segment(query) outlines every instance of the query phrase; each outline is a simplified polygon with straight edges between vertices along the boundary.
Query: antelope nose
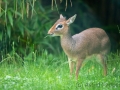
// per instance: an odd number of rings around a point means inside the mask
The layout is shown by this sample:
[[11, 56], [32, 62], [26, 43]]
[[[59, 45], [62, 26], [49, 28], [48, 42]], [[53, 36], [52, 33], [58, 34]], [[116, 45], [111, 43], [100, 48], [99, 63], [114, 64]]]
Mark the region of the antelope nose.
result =
[[54, 34], [52, 32], [48, 32], [49, 36], [50, 35]]

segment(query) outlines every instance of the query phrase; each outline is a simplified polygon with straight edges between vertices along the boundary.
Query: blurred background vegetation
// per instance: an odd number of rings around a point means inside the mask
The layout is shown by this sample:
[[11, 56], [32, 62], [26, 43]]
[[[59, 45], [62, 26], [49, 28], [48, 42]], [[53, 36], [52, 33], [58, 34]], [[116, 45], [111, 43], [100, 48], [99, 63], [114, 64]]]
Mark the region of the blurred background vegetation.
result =
[[120, 0], [0, 0], [0, 61], [4, 58], [14, 54], [17, 57], [21, 57], [19, 58], [24, 59], [24, 56], [28, 56], [32, 55], [33, 58], [35, 54], [36, 55], [41, 56], [43, 51], [47, 50], [47, 52], [52, 53], [55, 55], [59, 55], [62, 51], [59, 40], [59, 37], [53, 37], [55, 38], [49, 37], [44, 38], [46, 36], [49, 29], [59, 17], [59, 13], [60, 15], [61, 13], [67, 18], [71, 17], [72, 15], [77, 14], [77, 17], [75, 21], [71, 26], [71, 30], [73, 34], [77, 33], [85, 29], [93, 27], [99, 27], [104, 29], [110, 37], [111, 41], [112, 47], [111, 51], [115, 52], [120, 49], [120, 17], [119, 19], [120, 11]]

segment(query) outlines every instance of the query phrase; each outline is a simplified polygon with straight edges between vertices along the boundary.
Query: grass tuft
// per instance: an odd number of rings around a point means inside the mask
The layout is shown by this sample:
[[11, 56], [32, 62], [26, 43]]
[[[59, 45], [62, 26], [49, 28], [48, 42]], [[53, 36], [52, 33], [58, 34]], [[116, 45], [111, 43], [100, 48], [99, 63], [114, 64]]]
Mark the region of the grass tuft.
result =
[[[119, 54], [111, 54], [108, 58], [108, 74], [105, 78], [101, 73], [102, 73], [102, 69], [100, 65], [99, 65], [94, 62], [89, 61], [84, 65], [83, 65], [79, 74], [79, 80], [77, 81], [75, 80], [75, 76], [73, 75], [74, 76], [70, 78], [69, 75], [69, 69], [66, 56], [63, 54], [57, 57], [51, 54], [47, 54], [49, 53], [45, 50], [44, 50], [41, 56], [33, 55], [36, 56], [37, 56], [35, 62], [34, 60], [30, 62], [29, 60], [25, 59], [23, 65], [11, 64], [0, 63], [0, 90], [42, 90], [69, 90], [81, 90], [79, 89], [86, 90], [96, 90], [94, 89], [101, 90], [118, 90], [120, 86], [120, 67]], [[15, 59], [19, 59], [21, 58], [17, 58]]]

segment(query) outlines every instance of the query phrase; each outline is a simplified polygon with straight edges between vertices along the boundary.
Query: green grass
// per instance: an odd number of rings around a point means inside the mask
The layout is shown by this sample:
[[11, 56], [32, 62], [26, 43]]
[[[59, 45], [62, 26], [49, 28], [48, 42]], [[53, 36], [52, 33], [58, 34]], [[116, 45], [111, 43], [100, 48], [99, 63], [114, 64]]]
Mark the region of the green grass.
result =
[[25, 65], [20, 65], [16, 63], [10, 64], [9, 65], [5, 62], [2, 62], [0, 65], [0, 90], [119, 90], [120, 84], [120, 62], [119, 60], [120, 56], [116, 54], [111, 54], [108, 58], [108, 74], [105, 78], [102, 74], [102, 69], [100, 65], [95, 62], [87, 61], [89, 62], [84, 65], [83, 65], [79, 74], [79, 80], [77, 81], [75, 80], [75, 76], [74, 74], [72, 78], [70, 78], [69, 73], [69, 69], [66, 56], [63, 54], [59, 55], [61, 56], [56, 56], [49, 54], [45, 51], [44, 53], [35, 60], [37, 61], [29, 61], [29, 59], [25, 59], [24, 64]]

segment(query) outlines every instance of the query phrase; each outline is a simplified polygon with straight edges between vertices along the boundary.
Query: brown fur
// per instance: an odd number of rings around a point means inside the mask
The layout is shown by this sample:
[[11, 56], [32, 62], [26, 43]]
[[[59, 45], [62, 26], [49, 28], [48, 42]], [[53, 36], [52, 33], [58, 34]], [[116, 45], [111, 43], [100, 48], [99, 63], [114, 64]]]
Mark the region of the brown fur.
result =
[[[73, 36], [71, 36], [69, 29], [69, 25], [74, 22], [74, 20], [76, 17], [76, 15], [75, 15], [67, 20], [61, 15], [60, 14], [60, 19], [54, 24], [48, 32], [48, 34], [56, 35], [61, 37], [61, 45], [64, 51], [68, 57], [69, 66], [70, 70], [71, 75], [72, 74], [74, 66], [74, 62], [76, 62], [76, 79], [78, 79], [78, 75], [80, 67], [81, 67], [82, 63], [85, 59], [86, 57], [94, 55], [98, 56], [99, 60], [103, 67], [104, 71], [104, 75], [108, 74], [107, 73], [107, 67], [105, 62], [105, 58], [104, 60], [106, 54], [110, 51], [110, 42], [109, 38], [105, 32], [105, 31], [99, 28], [90, 28], [83, 31], [78, 34], [76, 34]], [[62, 29], [58, 30], [56, 30], [55, 26], [59, 24], [62, 24], [64, 27]]]

